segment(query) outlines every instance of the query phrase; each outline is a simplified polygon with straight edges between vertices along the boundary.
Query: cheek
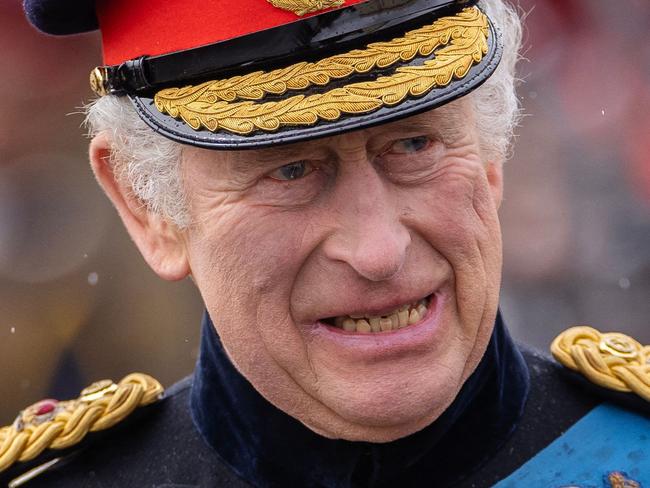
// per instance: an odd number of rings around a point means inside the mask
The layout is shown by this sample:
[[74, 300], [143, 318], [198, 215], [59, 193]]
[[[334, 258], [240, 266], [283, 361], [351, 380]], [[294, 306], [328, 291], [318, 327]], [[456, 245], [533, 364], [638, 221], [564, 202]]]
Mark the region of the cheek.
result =
[[210, 281], [229, 283], [219, 290], [223, 297], [234, 298], [238, 296], [244, 298], [244, 291], [251, 294], [250, 298], [254, 300], [256, 296], [279, 290], [296, 263], [295, 255], [300, 249], [302, 224], [292, 218], [293, 226], [285, 226], [280, 223], [278, 217], [271, 212], [238, 204], [236, 208], [212, 213], [196, 231], [191, 235], [190, 256], [195, 277], [202, 276]]
[[413, 214], [421, 220], [413, 223], [437, 248], [450, 258], [462, 259], [475, 256], [479, 246], [495, 240], [499, 233], [498, 218], [485, 173], [480, 164], [467, 164], [451, 167], [437, 179], [418, 191], [418, 198], [413, 203]]
[[293, 375], [309, 375], [304, 342], [292, 319], [290, 305], [293, 286], [303, 264], [310, 254], [311, 218], [299, 212], [285, 212], [267, 208], [241, 205], [234, 209], [220, 212], [192, 236], [190, 259], [195, 280], [225, 346], [238, 369], [250, 379], [271, 377], [272, 382], [283, 381], [282, 376], [288, 370]]
[[450, 165], [449, 170], [420, 193], [421, 197], [415, 204], [414, 215], [422, 216], [418, 222], [413, 222], [414, 227], [449, 263], [453, 270], [455, 301], [463, 335], [462, 339], [472, 343], [481, 327], [492, 322], [496, 311], [500, 283], [501, 251], [500, 227], [495, 205], [482, 164], [465, 162], [457, 165]]

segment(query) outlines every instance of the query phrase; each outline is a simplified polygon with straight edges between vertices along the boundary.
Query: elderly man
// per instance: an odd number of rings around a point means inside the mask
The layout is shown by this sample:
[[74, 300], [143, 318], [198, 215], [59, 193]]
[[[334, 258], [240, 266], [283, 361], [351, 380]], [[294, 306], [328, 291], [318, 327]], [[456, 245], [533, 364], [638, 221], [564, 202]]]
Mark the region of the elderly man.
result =
[[[599, 396], [572, 387], [549, 360], [514, 345], [498, 313], [502, 240], [497, 213], [503, 193], [502, 166], [518, 114], [513, 75], [520, 42], [520, 21], [503, 1], [415, 0], [241, 0], [237, 2], [82, 1], [26, 0], [26, 12], [37, 28], [63, 35], [101, 26], [106, 66], [94, 69], [90, 81], [100, 97], [88, 107], [91, 167], [148, 265], [165, 280], [192, 277], [206, 305], [200, 356], [195, 373], [160, 396], [159, 384], [145, 375], [132, 375], [118, 384], [98, 383], [70, 402], [43, 401], [24, 411], [11, 429], [0, 434], [0, 469], [8, 469], [15, 486], [127, 487], [254, 486], [264, 487], [503, 486], [631, 486], [650, 479], [648, 438], [634, 434], [650, 428], [647, 418], [599, 402]], [[557, 355], [570, 363], [572, 344], [592, 339], [606, 357], [637, 361], [648, 351], [624, 336], [606, 336], [588, 328], [557, 340]], [[603, 454], [603, 446], [615, 442], [621, 454]], [[623, 399], [645, 408], [630, 392]], [[615, 428], [602, 420], [618, 418]]]

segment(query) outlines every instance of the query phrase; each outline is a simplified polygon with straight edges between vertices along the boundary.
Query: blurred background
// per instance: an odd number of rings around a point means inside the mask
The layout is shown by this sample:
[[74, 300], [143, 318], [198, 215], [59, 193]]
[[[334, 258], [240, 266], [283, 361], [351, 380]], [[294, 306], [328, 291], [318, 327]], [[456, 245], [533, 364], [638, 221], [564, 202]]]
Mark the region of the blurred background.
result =
[[[87, 81], [90, 70], [101, 62], [99, 36], [92, 34], [60, 39], [37, 34], [23, 19], [19, 0], [0, 2], [0, 59], [2, 64], [0, 114], [0, 374], [0, 426], [12, 421], [18, 410], [44, 397], [73, 398], [84, 385], [101, 378], [119, 379], [131, 371], [149, 372], [168, 385], [191, 372], [196, 357], [202, 304], [190, 281], [166, 284], [149, 270], [130, 241], [111, 206], [96, 185], [88, 165], [80, 108], [91, 96]], [[506, 253], [501, 307], [515, 337], [544, 349], [558, 332], [573, 324], [590, 324], [602, 330], [621, 330], [650, 345], [650, 29], [650, 4], [645, 0], [521, 0], [519, 7], [526, 17], [526, 59], [520, 66], [520, 96], [527, 115], [518, 133], [514, 156], [506, 165], [506, 198], [501, 212]]]

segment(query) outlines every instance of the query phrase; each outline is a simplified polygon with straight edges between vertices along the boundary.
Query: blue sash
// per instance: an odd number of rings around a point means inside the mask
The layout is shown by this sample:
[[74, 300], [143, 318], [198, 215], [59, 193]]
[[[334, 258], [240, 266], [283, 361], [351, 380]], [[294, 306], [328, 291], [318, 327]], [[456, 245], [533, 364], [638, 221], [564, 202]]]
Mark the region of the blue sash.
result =
[[507, 478], [496, 484], [494, 488], [635, 488], [639, 487], [650, 488], [650, 419], [608, 404], [604, 404], [595, 408], [574, 425], [563, 435], [557, 439]]

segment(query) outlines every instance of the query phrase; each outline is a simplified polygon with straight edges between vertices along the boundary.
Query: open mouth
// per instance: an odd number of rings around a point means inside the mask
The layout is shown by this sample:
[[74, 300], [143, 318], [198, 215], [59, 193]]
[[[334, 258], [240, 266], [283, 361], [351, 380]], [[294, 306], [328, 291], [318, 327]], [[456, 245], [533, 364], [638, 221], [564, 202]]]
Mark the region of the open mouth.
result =
[[402, 305], [390, 312], [382, 315], [357, 314], [351, 315], [346, 315], [322, 319], [321, 322], [348, 332], [365, 333], [377, 333], [393, 331], [414, 325], [423, 320], [428, 312], [432, 301], [436, 295], [430, 295], [430, 296], [412, 303]]

